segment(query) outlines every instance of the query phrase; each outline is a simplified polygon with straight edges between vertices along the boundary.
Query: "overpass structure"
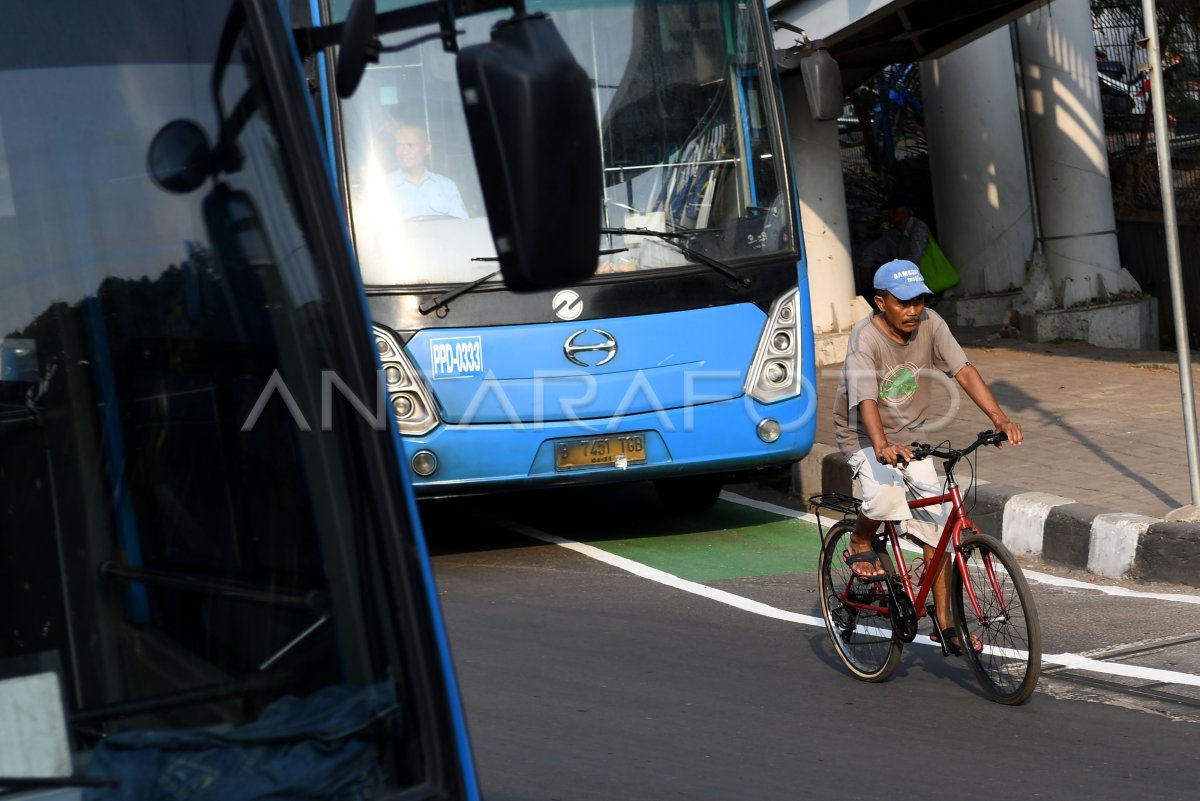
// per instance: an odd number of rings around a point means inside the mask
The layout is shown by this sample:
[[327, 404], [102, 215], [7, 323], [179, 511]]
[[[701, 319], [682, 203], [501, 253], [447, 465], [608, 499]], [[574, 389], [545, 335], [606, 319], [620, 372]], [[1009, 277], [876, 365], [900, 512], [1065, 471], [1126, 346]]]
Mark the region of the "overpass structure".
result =
[[[940, 244], [960, 272], [961, 284], [949, 294], [944, 314], [961, 325], [989, 325], [1020, 316], [1022, 336], [1029, 339], [1075, 338], [1110, 347], [1153, 348], [1157, 340], [1156, 307], [1119, 263], [1089, 0], [779, 0], [768, 5], [772, 19], [803, 30], [827, 49], [839, 65], [847, 92], [891, 64], [920, 63], [930, 168]], [[812, 119], [799, 69], [783, 69], [783, 83], [806, 241], [819, 364], [842, 361], [847, 331], [870, 309], [855, 291], [849, 227], [836, 122]], [[796, 35], [783, 28], [776, 33], [776, 47], [783, 51], [798, 44]]]

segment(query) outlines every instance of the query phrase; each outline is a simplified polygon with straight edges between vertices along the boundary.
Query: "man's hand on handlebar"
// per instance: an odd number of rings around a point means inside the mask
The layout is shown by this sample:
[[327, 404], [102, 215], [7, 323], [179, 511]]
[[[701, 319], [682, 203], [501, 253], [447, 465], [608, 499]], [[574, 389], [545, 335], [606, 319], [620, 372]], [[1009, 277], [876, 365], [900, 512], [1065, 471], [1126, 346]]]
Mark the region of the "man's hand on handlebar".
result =
[[[1020, 445], [1022, 441], [1022, 432], [1019, 424], [1006, 419], [1002, 421], [995, 423], [995, 430], [1006, 435], [1010, 444], [1014, 446]], [[1001, 443], [996, 443], [996, 447], [1002, 447]]]
[[896, 467], [905, 467], [912, 459], [912, 451], [906, 446], [893, 444], [889, 442], [885, 444], [882, 448], [875, 448], [875, 453], [877, 460], [881, 463]]

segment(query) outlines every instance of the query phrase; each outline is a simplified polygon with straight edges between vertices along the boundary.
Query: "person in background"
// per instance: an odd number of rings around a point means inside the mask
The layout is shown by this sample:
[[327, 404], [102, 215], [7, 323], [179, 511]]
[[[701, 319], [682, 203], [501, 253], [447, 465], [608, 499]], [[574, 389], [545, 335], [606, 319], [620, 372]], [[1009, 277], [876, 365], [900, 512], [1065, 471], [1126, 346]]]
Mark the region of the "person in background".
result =
[[897, 259], [903, 259], [919, 264], [925, 251], [930, 234], [929, 227], [912, 213], [907, 201], [892, 197], [886, 206], [887, 224], [879, 236], [868, 244], [861, 252], [855, 266], [855, 276], [857, 289], [866, 301], [873, 306], [874, 288], [872, 283], [874, 275], [881, 265]]
[[892, 257], [902, 259], [919, 264], [924, 256], [930, 239], [930, 230], [927, 224], [913, 214], [911, 207], [901, 200], [894, 200], [888, 205], [889, 219], [893, 231], [899, 234], [900, 238], [896, 240], [896, 250], [901, 251]]

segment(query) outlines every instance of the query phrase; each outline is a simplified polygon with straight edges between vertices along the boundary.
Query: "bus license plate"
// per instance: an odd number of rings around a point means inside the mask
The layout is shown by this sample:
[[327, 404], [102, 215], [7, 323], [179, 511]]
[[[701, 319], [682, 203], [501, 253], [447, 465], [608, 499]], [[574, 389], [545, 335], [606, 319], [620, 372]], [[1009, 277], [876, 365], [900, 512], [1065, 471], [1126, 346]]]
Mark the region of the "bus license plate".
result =
[[561, 440], [556, 443], [555, 450], [556, 469], [562, 470], [608, 466], [617, 467], [646, 462], [645, 435], [640, 432], [615, 435]]

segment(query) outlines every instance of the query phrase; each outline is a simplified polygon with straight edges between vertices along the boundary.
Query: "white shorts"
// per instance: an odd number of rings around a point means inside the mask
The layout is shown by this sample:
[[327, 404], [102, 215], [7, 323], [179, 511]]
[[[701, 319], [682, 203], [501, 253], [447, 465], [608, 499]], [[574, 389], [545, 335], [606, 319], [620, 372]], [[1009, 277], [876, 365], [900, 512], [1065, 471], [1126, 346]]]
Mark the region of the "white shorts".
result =
[[938, 475], [931, 459], [910, 462], [907, 467], [900, 468], [880, 463], [872, 449], [863, 449], [850, 456], [848, 461], [855, 479], [859, 480], [863, 502], [860, 512], [871, 520], [900, 522], [903, 533], [929, 546], [936, 546], [950, 511], [949, 503], [913, 510], [908, 507], [908, 501], [945, 494], [944, 482]]

